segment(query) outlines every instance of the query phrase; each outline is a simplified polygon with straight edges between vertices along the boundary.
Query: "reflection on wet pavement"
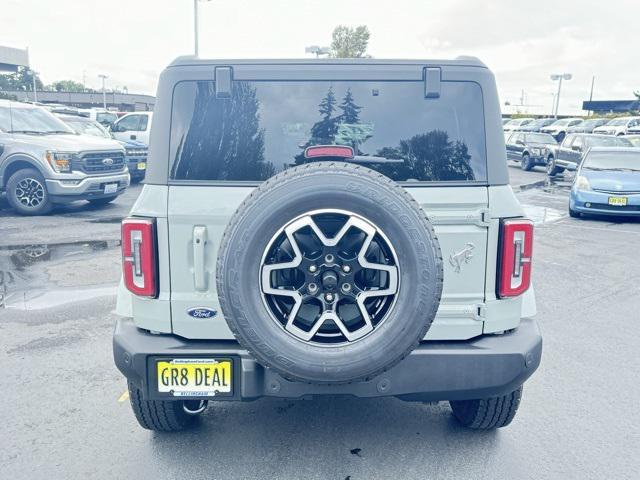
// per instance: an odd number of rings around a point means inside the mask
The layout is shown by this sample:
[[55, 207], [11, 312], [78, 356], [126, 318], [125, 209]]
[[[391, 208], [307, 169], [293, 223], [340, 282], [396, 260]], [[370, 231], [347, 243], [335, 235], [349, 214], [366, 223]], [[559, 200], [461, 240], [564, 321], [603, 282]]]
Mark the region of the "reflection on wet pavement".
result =
[[119, 265], [119, 256], [117, 250], [121, 244], [119, 240], [105, 241], [104, 240], [50, 244], [2, 246], [0, 250], [0, 308], [26, 310], [50, 308], [68, 303], [115, 294]]
[[573, 175], [569, 174], [564, 176], [550, 177], [546, 177], [542, 180], [536, 181], [531, 183], [520, 185], [516, 193], [519, 199], [527, 217], [531, 219], [536, 225], [554, 222], [562, 219], [568, 217], [568, 211], [567, 209], [569, 192], [573, 181]]

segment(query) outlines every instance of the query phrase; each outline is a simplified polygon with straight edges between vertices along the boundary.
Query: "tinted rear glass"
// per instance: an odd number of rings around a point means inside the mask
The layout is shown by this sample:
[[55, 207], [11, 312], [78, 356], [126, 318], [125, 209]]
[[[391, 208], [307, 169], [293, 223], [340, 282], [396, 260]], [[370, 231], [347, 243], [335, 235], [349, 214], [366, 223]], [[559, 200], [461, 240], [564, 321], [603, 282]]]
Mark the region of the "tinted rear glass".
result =
[[423, 82], [314, 81], [262, 82], [234, 82], [230, 98], [216, 98], [214, 82], [208, 81], [178, 83], [174, 90], [170, 155], [170, 178], [178, 180], [246, 181], [255, 182], [262, 181], [287, 168], [312, 161], [305, 152], [308, 147], [320, 145], [344, 145], [353, 148], [354, 157], [350, 160], [381, 172], [398, 181], [486, 181], [485, 137], [482, 93], [478, 84], [467, 82], [443, 82], [440, 99], [425, 99]]

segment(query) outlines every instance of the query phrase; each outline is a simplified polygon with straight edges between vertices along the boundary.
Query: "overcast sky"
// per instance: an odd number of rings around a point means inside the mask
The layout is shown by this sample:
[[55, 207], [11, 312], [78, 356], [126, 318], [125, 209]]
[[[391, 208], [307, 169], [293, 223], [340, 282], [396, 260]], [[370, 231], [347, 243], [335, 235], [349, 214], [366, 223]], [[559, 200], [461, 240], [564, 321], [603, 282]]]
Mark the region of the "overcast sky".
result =
[[[560, 113], [580, 113], [581, 101], [588, 99], [592, 76], [596, 76], [594, 99], [632, 99], [634, 90], [640, 90], [640, 0], [538, 0], [534, 1], [408, 0], [214, 0], [200, 3], [200, 56], [215, 58], [305, 58], [304, 47], [311, 44], [329, 45], [332, 29], [339, 24], [353, 25], [366, 24], [372, 33], [368, 53], [377, 58], [450, 58], [461, 54], [478, 56], [496, 73], [501, 102], [520, 103], [523, 90], [530, 111], [546, 113], [551, 111], [552, 93], [557, 87], [549, 79], [549, 73], [571, 72], [574, 79], [563, 85]], [[154, 94], [159, 72], [176, 56], [193, 53], [193, 0], [2, 0], [0, 11], [0, 46], [29, 47], [32, 66], [46, 83], [61, 79], [81, 80], [85, 71], [87, 87], [99, 88], [99, 73], [108, 74], [107, 86], [127, 86], [130, 92]]]

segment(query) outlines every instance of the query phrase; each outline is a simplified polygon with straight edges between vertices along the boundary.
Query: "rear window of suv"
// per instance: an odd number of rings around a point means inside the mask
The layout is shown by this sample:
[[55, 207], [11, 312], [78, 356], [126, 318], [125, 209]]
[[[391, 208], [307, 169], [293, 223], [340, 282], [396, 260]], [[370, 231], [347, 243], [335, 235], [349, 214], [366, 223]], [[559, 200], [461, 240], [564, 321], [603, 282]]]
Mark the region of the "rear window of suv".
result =
[[486, 181], [486, 155], [482, 91], [478, 84], [470, 82], [442, 82], [440, 98], [424, 98], [424, 82], [406, 81], [251, 81], [235, 81], [229, 98], [217, 98], [214, 81], [184, 81], [174, 87], [170, 148], [170, 178], [174, 180], [199, 181], [235, 181], [260, 182], [287, 168], [323, 158], [309, 158], [306, 148], [321, 145], [341, 145], [351, 147], [354, 155], [351, 161], [379, 171], [397, 181], [439, 182]]

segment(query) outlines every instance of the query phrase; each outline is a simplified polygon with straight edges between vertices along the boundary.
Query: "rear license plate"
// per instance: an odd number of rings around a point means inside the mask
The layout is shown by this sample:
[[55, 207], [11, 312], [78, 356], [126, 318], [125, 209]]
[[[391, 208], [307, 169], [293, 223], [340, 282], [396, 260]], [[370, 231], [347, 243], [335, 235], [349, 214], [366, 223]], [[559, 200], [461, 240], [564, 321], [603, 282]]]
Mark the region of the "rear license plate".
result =
[[616, 206], [627, 206], [627, 201], [628, 201], [627, 197], [609, 197], [608, 200], [609, 205]]
[[146, 162], [138, 162], [137, 165], [137, 169], [140, 170], [145, 170], [146, 168]]
[[105, 184], [104, 189], [104, 194], [108, 194], [115, 193], [117, 192], [118, 184], [119, 183], [113, 183], [111, 184]]
[[159, 360], [156, 364], [158, 392], [184, 397], [195, 396], [214, 396], [218, 394], [232, 394], [232, 361], [228, 359], [209, 359], [197, 358], [195, 359], [183, 359]]

